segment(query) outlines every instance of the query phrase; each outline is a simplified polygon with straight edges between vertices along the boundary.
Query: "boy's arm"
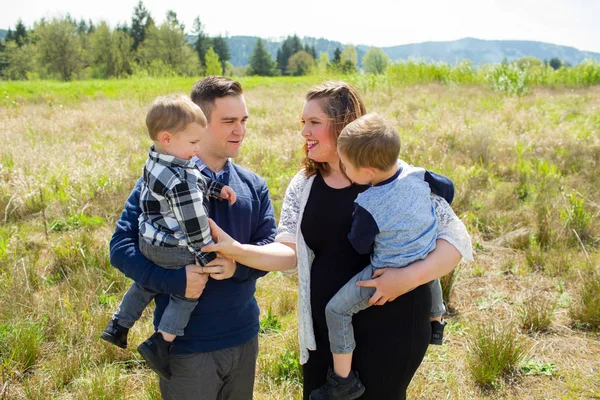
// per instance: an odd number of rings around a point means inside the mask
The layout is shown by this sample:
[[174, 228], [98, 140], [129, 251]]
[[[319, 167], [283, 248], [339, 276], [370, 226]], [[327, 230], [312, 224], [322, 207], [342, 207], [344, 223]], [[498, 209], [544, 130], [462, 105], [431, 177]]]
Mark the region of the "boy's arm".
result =
[[186, 181], [182, 181], [173, 186], [170, 190], [166, 189], [164, 195], [178, 223], [180, 228], [185, 236], [189, 247], [196, 256], [202, 266], [216, 258], [215, 253], [204, 253], [200, 251], [202, 247], [213, 242], [210, 233], [210, 229], [208, 224], [208, 220], [203, 203], [203, 193], [197, 185], [192, 185]]
[[370, 254], [373, 250], [375, 237], [380, 232], [376, 222], [371, 214], [361, 206], [355, 203], [355, 207], [353, 215], [353, 220], [351, 229], [348, 238], [356, 251], [360, 254]]
[[437, 195], [443, 198], [450, 204], [452, 203], [454, 197], [455, 191], [454, 185], [452, 181], [448, 177], [429, 171], [425, 171], [424, 179], [429, 185], [432, 192]]
[[[273, 206], [270, 197], [268, 188], [265, 182], [263, 184], [259, 200], [259, 207], [258, 224], [253, 233], [249, 244], [258, 245], [265, 245], [273, 242], [277, 233]], [[233, 277], [239, 280], [245, 280], [256, 279], [265, 275], [267, 272], [248, 267], [239, 263]]]
[[209, 197], [218, 198], [222, 197], [221, 196], [221, 192], [222, 190], [225, 185], [224, 184], [204, 175], [202, 175], [206, 182], [207, 188], [207, 192]]
[[139, 202], [141, 183], [141, 178], [137, 183], [126, 202], [125, 207], [118, 222], [110, 242], [110, 256], [111, 264], [140, 285], [153, 291], [181, 296], [185, 296], [186, 286], [186, 269], [172, 270], [161, 268], [144, 257], [139, 248], [139, 230], [138, 219], [141, 212]]

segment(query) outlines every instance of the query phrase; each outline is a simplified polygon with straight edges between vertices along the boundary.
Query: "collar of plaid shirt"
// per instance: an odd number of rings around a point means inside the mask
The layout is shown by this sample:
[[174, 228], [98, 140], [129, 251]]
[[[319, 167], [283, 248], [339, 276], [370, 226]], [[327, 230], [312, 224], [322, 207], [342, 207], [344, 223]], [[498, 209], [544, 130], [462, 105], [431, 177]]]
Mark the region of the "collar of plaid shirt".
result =
[[194, 168], [196, 165], [193, 160], [187, 160], [173, 156], [156, 152], [154, 146], [151, 146], [149, 153], [149, 159], [159, 164], [167, 166], [176, 166], [186, 168]]
[[221, 171], [217, 172], [212, 171], [202, 160], [197, 157], [193, 157], [191, 160], [195, 163], [198, 169], [204, 174], [210, 178], [216, 180], [225, 174], [229, 173], [229, 169], [231, 164], [231, 160], [232, 159], [228, 158], [225, 164], [223, 169]]

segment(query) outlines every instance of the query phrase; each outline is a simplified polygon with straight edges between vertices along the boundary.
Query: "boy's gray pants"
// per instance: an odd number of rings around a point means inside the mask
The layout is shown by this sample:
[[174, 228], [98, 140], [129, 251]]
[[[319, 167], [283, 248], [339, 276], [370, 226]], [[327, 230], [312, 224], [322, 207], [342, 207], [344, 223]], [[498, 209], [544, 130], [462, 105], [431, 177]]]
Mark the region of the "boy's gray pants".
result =
[[[140, 318], [143, 311], [158, 293], [134, 283], [126, 293], [113, 318], [118, 318], [119, 325], [129, 328]], [[164, 312], [159, 323], [158, 330], [178, 336], [183, 336], [184, 330], [188, 323], [192, 312], [197, 305], [198, 299], [192, 299], [171, 295], [169, 303]], [[169, 269], [179, 269], [189, 264], [195, 264], [195, 257], [187, 248], [177, 247], [162, 247], [151, 245], [140, 237], [139, 243], [140, 249], [144, 256], [161, 267]]]
[[[368, 301], [377, 290], [372, 287], [360, 287], [355, 284], [359, 281], [370, 280], [376, 268], [371, 265], [369, 265], [346, 283], [334, 296], [328, 303], [325, 310], [330, 343], [330, 349], [333, 354], [348, 354], [354, 351], [356, 345], [352, 323], [352, 316], [360, 311], [369, 307]], [[430, 317], [442, 316], [445, 310], [442, 298], [441, 286], [438, 279], [428, 283], [430, 289], [432, 294], [432, 307]]]

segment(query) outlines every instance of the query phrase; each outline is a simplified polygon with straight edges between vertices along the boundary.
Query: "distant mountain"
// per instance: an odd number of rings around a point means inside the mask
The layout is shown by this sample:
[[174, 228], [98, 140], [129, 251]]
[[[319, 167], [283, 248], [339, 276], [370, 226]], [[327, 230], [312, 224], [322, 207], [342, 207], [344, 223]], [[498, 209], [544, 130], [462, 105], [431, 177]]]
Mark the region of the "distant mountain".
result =
[[6, 30], [0, 29], [0, 40], [4, 38], [4, 36], [9, 32]]
[[[535, 57], [541, 60], [549, 60], [556, 57], [573, 65], [581, 62], [588, 57], [600, 61], [600, 53], [586, 52], [570, 47], [534, 41], [484, 40], [469, 38], [446, 42], [427, 42], [381, 48], [393, 60], [406, 60], [410, 58], [419, 58], [428, 61], [439, 61], [453, 64], [458, 61], [465, 59], [471, 60], [474, 66], [489, 63], [500, 63], [504, 58], [511, 61], [527, 56]], [[366, 50], [368, 46], [359, 46]]]
[[[532, 56], [542, 60], [549, 60], [556, 57], [573, 65], [577, 64], [588, 58], [600, 60], [600, 53], [586, 52], [570, 47], [532, 41], [524, 41], [484, 40], [469, 38], [445, 42], [426, 42], [414, 44], [385, 47], [381, 49], [394, 61], [407, 60], [411, 58], [423, 59], [428, 62], [444, 62], [452, 64], [467, 58], [476, 66], [488, 63], [500, 63], [505, 58], [511, 61], [527, 56]], [[252, 36], [233, 36], [228, 38], [229, 47], [232, 58], [230, 62], [236, 66], [247, 65], [257, 38]], [[331, 59], [336, 48], [343, 49], [344, 44], [320, 38], [305, 37], [301, 39], [304, 44], [314, 45], [317, 53], [327, 52]], [[265, 44], [272, 57], [276, 58], [277, 50], [281, 47], [282, 41], [265, 40]], [[363, 56], [368, 50], [370, 46], [358, 45], [356, 47], [360, 62]]]

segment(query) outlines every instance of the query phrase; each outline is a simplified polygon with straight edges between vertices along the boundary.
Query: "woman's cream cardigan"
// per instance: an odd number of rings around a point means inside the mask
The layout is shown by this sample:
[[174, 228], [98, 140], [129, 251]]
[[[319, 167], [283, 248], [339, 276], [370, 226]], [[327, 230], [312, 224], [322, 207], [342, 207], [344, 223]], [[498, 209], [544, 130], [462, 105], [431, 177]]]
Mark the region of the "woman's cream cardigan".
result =
[[[307, 245], [300, 229], [304, 211], [315, 176], [306, 177], [303, 170], [294, 176], [287, 189], [281, 212], [276, 241], [296, 244], [297, 268], [288, 272], [293, 273], [297, 271], [299, 283], [298, 318], [298, 331], [300, 350], [300, 361], [302, 365], [307, 362], [309, 355], [308, 351], [316, 349], [310, 300], [310, 269], [315, 255]], [[464, 225], [460, 220], [446, 201], [438, 196], [432, 194], [432, 200], [438, 222], [438, 239], [444, 239], [453, 245], [461, 254], [465, 262], [473, 260], [471, 240]]]

